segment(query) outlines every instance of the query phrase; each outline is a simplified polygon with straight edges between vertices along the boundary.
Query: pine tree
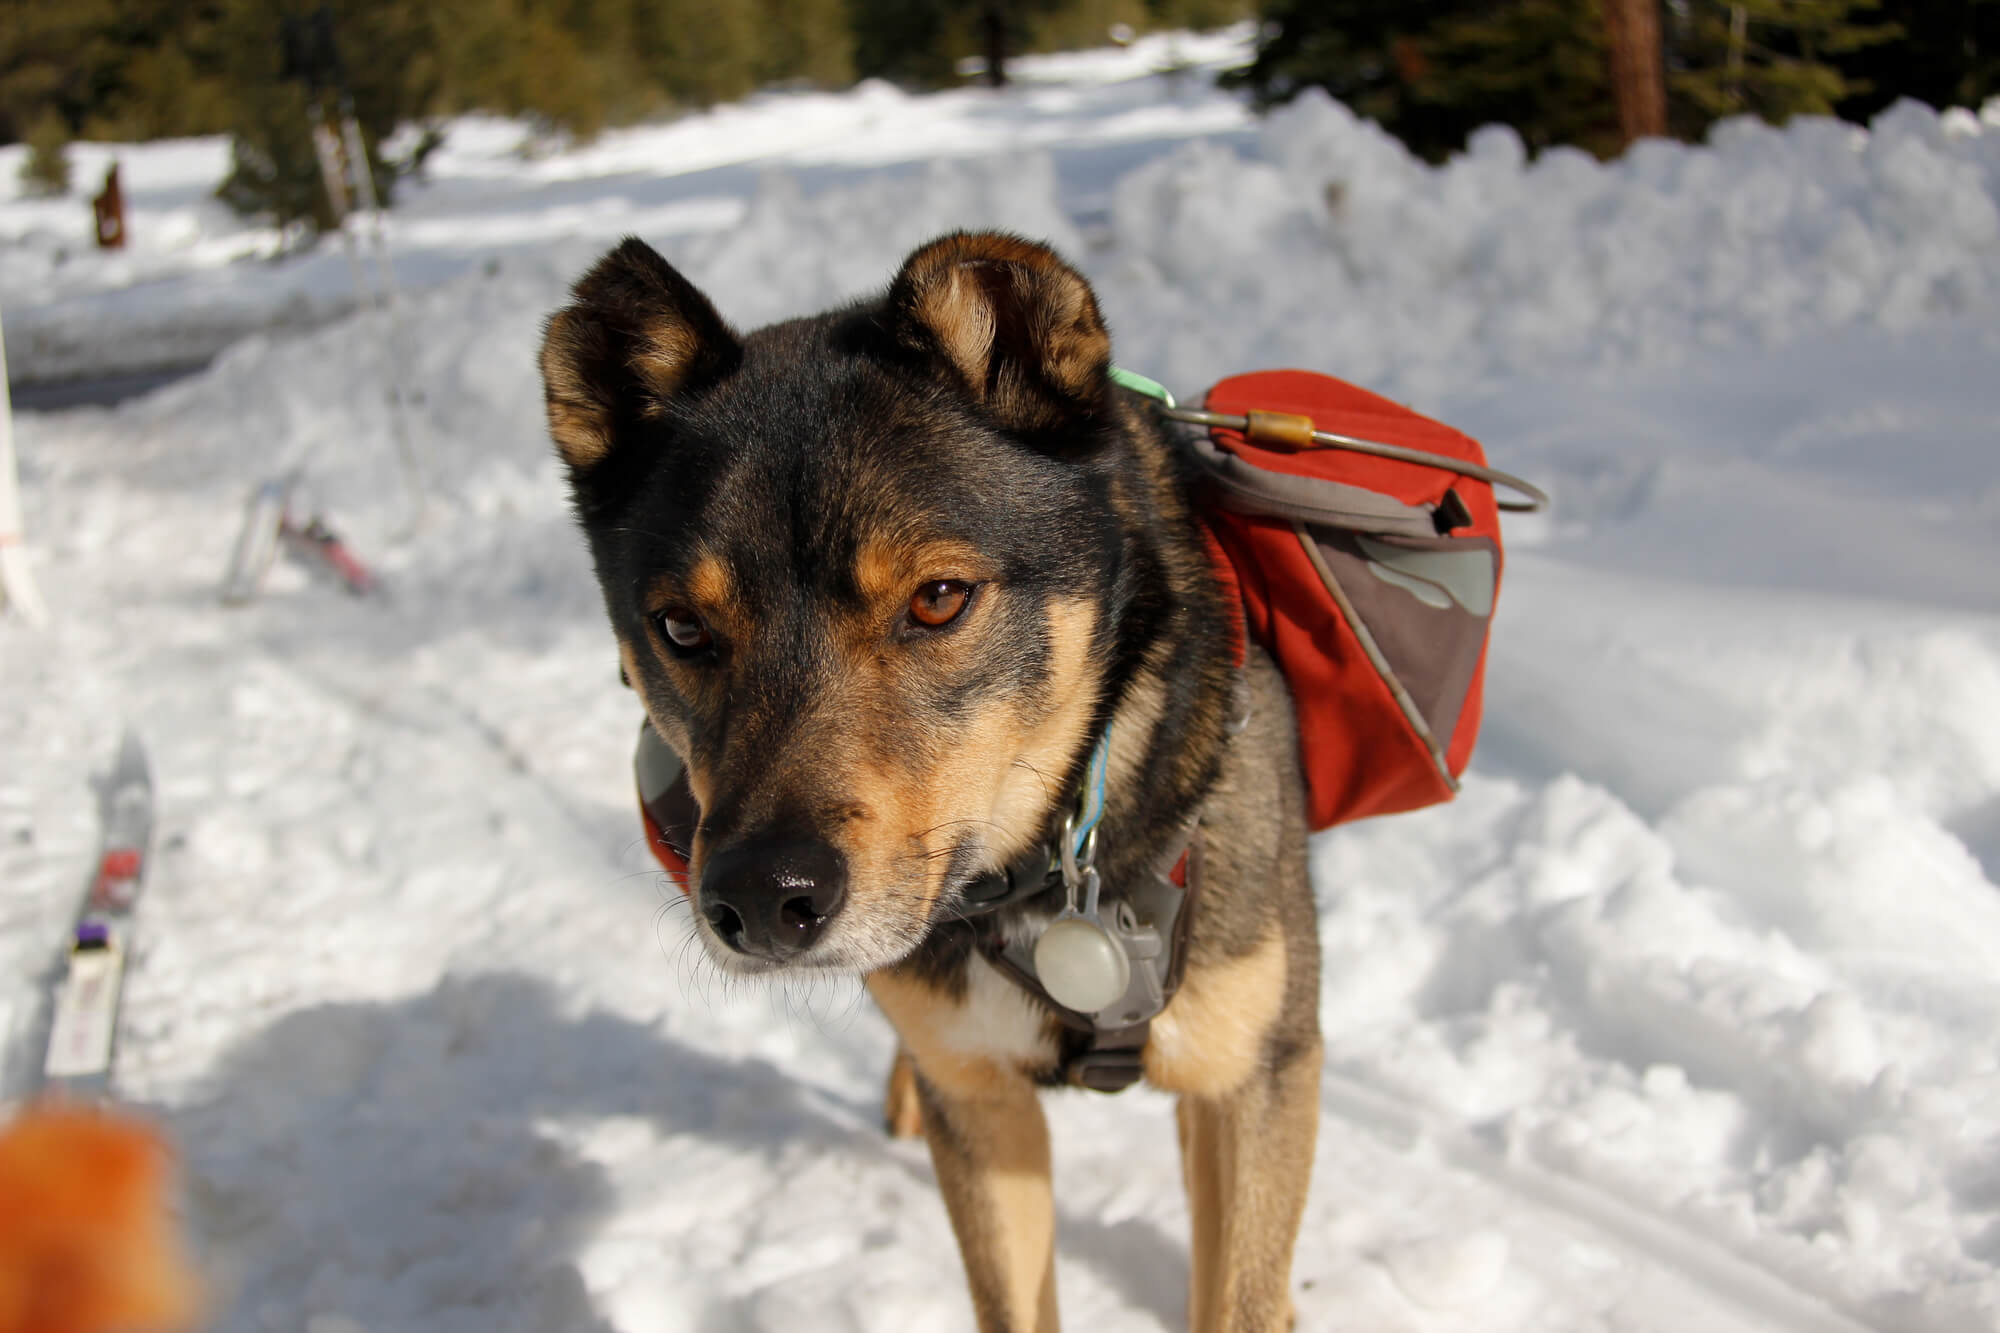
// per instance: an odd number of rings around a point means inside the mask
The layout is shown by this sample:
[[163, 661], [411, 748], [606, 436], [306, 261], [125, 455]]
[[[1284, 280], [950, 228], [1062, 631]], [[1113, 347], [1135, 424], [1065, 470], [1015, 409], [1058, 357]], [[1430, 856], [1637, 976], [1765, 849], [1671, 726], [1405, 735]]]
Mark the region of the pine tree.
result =
[[0, 142], [19, 142], [32, 127], [54, 114], [72, 134], [81, 127], [91, 107], [93, 94], [109, 57], [105, 39], [114, 13], [108, 0], [77, 0], [57, 4], [42, 0], [0, 0]]
[[957, 82], [956, 61], [973, 52], [973, 33], [963, 14], [943, 0], [851, 0], [850, 18], [854, 39], [854, 63], [858, 74], [918, 87], [938, 87]]
[[1687, 17], [1676, 33], [1678, 68], [1670, 76], [1670, 87], [1699, 124], [1735, 114], [1754, 114], [1778, 124], [1798, 114], [1833, 115], [1837, 104], [1860, 90], [1834, 61], [1896, 36], [1894, 25], [1866, 22], [1879, 6], [1872, 0], [1688, 0]]
[[216, 0], [114, 0], [103, 40], [108, 56], [95, 83], [83, 130], [90, 137], [135, 139], [221, 132], [228, 124], [230, 92], [216, 41], [224, 7]]
[[1898, 37], [1832, 57], [1847, 82], [1848, 94], [1837, 106], [1842, 117], [1865, 122], [1899, 97], [1913, 97], [1938, 108], [1956, 105], [1976, 108], [2000, 92], [2000, 0], [1883, 0], [1877, 16], [1897, 29]]
[[71, 184], [72, 172], [67, 152], [70, 136], [69, 129], [53, 109], [48, 109], [29, 128], [24, 140], [29, 150], [19, 172], [21, 184], [28, 193], [54, 195], [66, 194]]
[[[230, 0], [217, 28], [218, 50], [232, 90], [230, 117], [232, 164], [217, 195], [238, 211], [270, 215], [282, 225], [303, 221], [324, 229], [333, 221], [311, 136], [310, 98], [304, 82], [287, 77], [281, 40], [283, 13], [258, 0]], [[438, 91], [438, 64], [430, 14], [421, 7], [387, 0], [345, 0], [332, 6], [336, 41], [343, 59], [344, 87], [368, 148], [375, 191], [385, 207], [391, 200], [398, 169], [381, 156], [380, 144], [405, 120], [415, 119], [435, 104]]]
[[756, 87], [759, 80], [759, 46], [758, 13], [753, 7], [731, 0], [660, 0], [634, 5], [636, 47], [644, 75], [675, 103], [704, 107], [742, 96]]
[[1413, 83], [1413, 97], [1438, 109], [1443, 120], [1457, 128], [1449, 148], [1457, 149], [1472, 130], [1490, 122], [1513, 126], [1533, 151], [1568, 143], [1608, 157], [1623, 147], [1610, 86], [1608, 54], [1598, 0], [1514, 0], [1510, 3], [1479, 6], [1480, 13], [1444, 18], [1419, 43], [1423, 72]]
[[1375, 119], [1420, 155], [1435, 162], [1460, 148], [1471, 131], [1488, 122], [1512, 124], [1533, 148], [1572, 142], [1606, 153], [1620, 144], [1610, 94], [1603, 31], [1595, 0], [1409, 0], [1269, 0], [1263, 12], [1271, 33], [1239, 81], [1250, 85], [1262, 105], [1285, 101], [1309, 85], [1321, 87], [1362, 115]]
[[758, 82], [804, 81], [820, 88], [840, 87], [852, 82], [855, 72], [855, 38], [846, 0], [760, 0], [758, 24], [764, 36], [759, 46], [755, 72]]

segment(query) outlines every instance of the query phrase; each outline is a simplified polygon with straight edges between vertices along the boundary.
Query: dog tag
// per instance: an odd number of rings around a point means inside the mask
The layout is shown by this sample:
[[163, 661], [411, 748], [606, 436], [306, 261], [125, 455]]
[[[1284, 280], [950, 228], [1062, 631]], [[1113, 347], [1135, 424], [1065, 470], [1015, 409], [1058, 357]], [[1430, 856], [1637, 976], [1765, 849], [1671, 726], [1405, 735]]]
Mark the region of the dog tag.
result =
[[1034, 961], [1037, 977], [1050, 997], [1068, 1009], [1085, 1014], [1095, 1013], [1124, 995], [1130, 978], [1130, 964], [1124, 950], [1099, 923], [1081, 916], [1066, 916], [1052, 923], [1035, 944]]

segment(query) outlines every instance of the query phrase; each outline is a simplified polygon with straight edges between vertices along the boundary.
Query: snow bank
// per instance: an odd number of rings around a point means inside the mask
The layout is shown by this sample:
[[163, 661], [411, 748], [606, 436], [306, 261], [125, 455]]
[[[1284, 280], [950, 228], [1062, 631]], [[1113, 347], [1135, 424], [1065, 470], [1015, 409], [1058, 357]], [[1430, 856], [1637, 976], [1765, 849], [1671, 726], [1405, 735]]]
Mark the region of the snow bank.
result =
[[1781, 342], [1803, 331], [1860, 322], [1896, 329], [1938, 314], [1990, 308], [2000, 287], [2000, 137], [1947, 135], [1935, 114], [1912, 102], [1897, 106], [1865, 134], [1838, 122], [1804, 119], [1779, 132], [1749, 119], [1723, 123], [1705, 149], [1656, 140], [1607, 165], [1572, 150], [1554, 150], [1529, 163], [1513, 131], [1490, 126], [1442, 170], [1426, 169], [1376, 126], [1323, 97], [1306, 97], [1267, 122], [1258, 160], [1194, 144], [1120, 182], [1114, 304], [1130, 328], [1175, 330], [1163, 367], [1182, 382], [1199, 382], [1219, 365], [1311, 362], [1421, 400], [1466, 381], [1560, 364], [1620, 365], [1676, 356], [1693, 347]]
[[[1429, 169], [1373, 124], [1315, 93], [1272, 115], [1248, 152], [1199, 139], [1117, 178], [1108, 222], [1082, 246], [1049, 158], [971, 159], [897, 179], [833, 186], [811, 196], [768, 176], [742, 223], [716, 238], [692, 238], [678, 254], [734, 316], [753, 324], [872, 291], [915, 241], [954, 227], [1001, 226], [1048, 238], [1078, 258], [1100, 288], [1122, 359], [1191, 391], [1240, 366], [1323, 364], [1396, 395], [1420, 401], [1494, 377], [1555, 367], [1628, 365], [1676, 359], [1694, 348], [1781, 344], [1805, 331], [1856, 325], [1896, 330], [1928, 318], [1991, 309], [2000, 295], [2000, 135], [1956, 130], [1919, 103], [1899, 103], [1866, 132], [1833, 120], [1802, 119], [1779, 131], [1747, 119], [1723, 123], [1705, 148], [1649, 141], [1613, 164], [1561, 149], [1530, 162], [1512, 130], [1489, 126], [1445, 168]], [[799, 231], [826, 240], [801, 252]]]

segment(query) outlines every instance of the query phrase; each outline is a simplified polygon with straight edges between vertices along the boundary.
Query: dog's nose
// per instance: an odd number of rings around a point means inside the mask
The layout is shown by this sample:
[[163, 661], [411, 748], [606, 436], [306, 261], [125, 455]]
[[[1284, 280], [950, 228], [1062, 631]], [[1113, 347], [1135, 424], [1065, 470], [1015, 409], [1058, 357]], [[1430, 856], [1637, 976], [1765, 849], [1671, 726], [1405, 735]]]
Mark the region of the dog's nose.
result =
[[845, 903], [845, 859], [832, 847], [816, 840], [778, 843], [749, 843], [725, 850], [710, 858], [701, 875], [698, 906], [707, 922], [725, 945], [738, 952], [782, 963], [810, 947]]

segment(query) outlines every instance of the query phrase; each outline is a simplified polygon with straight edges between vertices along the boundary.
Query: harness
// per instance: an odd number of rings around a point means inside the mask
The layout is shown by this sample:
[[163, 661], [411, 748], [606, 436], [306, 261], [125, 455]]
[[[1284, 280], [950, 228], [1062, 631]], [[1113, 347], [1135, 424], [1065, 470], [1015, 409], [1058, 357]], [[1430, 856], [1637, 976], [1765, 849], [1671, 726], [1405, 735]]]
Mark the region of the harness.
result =
[[1202, 839], [1197, 819], [1187, 822], [1152, 864], [1108, 905], [1101, 902], [1101, 879], [1094, 863], [1103, 805], [1109, 729], [1094, 749], [1077, 802], [1054, 841], [1039, 843], [1012, 866], [980, 877], [966, 890], [962, 917], [990, 917], [1004, 908], [1060, 890], [1064, 907], [1037, 933], [1004, 930], [993, 924], [979, 931], [976, 947], [995, 969], [1048, 1006], [1069, 1035], [1059, 1054], [1058, 1072], [1063, 1082], [1101, 1092], [1119, 1092], [1142, 1077], [1141, 1057], [1152, 1021], [1172, 998], [1184, 974], [1187, 938], [1201, 881]]

